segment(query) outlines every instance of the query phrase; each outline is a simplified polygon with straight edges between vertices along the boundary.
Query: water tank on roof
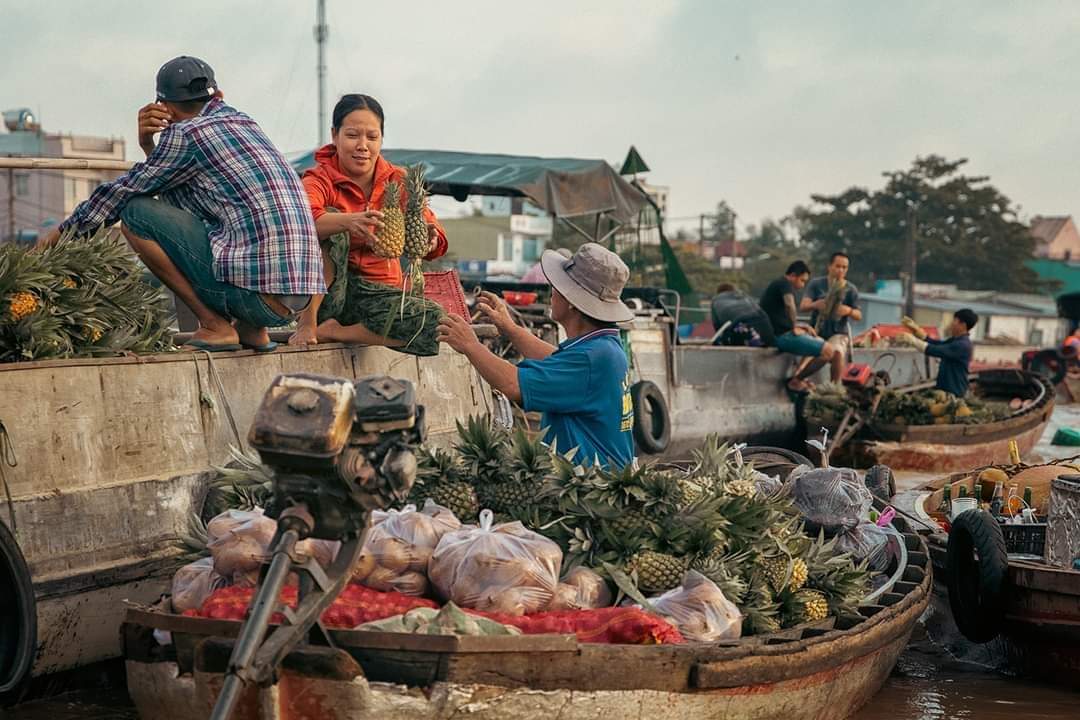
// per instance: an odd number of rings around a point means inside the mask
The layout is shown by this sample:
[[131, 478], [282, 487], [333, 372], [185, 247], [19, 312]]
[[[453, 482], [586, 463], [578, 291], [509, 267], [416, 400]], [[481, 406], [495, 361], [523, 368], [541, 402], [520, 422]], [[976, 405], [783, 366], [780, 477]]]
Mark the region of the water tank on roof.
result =
[[38, 130], [40, 126], [35, 116], [29, 108], [19, 108], [17, 109], [7, 110], [2, 113], [5, 126], [9, 132]]

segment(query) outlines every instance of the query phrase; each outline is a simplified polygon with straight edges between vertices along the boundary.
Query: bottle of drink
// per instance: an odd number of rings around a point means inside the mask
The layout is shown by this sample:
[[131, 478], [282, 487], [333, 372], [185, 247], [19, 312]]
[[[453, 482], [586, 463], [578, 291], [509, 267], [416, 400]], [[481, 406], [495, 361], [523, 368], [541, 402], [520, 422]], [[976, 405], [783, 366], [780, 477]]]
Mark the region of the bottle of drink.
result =
[[1001, 515], [1004, 504], [1004, 492], [1003, 483], [999, 481], [995, 484], [992, 497], [990, 504], [990, 513], [996, 518]]
[[960, 498], [965, 498], [967, 495], [967, 491], [966, 486], [961, 485], [959, 489], [958, 496]]
[[1021, 462], [1020, 452], [1016, 440], [1010, 440], [1008, 445], [1011, 464], [1015, 465], [1019, 465]]
[[1025, 507], [1032, 508], [1032, 486], [1025, 486], [1023, 495], [1023, 499]]
[[937, 511], [942, 514], [947, 518], [951, 517], [951, 485], [945, 485], [943, 489], [942, 499]]
[[973, 495], [980, 507], [981, 507], [983, 499], [982, 490], [982, 484], [977, 482], [974, 486], [974, 490]]

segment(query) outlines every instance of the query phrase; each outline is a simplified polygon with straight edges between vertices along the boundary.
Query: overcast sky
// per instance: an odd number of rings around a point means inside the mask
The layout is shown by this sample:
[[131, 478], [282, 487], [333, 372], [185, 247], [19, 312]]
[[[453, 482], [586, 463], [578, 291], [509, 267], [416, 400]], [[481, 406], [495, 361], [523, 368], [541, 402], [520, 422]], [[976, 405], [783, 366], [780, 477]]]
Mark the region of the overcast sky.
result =
[[[387, 113], [386, 146], [600, 158], [618, 163], [633, 143], [651, 167], [650, 182], [671, 186], [671, 216], [695, 216], [725, 198], [739, 213], [739, 224], [784, 215], [815, 192], [836, 192], [853, 184], [878, 186], [882, 170], [904, 167], [919, 153], [969, 158], [971, 171], [987, 174], [1029, 214], [1080, 213], [1077, 70], [1080, 66], [1080, 0], [1007, 1], [711, 2], [707, 0], [385, 1], [329, 0], [328, 106], [343, 92], [367, 92], [382, 101]], [[130, 159], [140, 157], [134, 134], [136, 109], [153, 98], [154, 76], [162, 62], [178, 54], [197, 54], [212, 65], [229, 102], [252, 115], [284, 152], [309, 149], [317, 143], [314, 24], [315, 0], [187, 0], [183, 2], [0, 0], [0, 109], [29, 105], [50, 131], [124, 136]]]

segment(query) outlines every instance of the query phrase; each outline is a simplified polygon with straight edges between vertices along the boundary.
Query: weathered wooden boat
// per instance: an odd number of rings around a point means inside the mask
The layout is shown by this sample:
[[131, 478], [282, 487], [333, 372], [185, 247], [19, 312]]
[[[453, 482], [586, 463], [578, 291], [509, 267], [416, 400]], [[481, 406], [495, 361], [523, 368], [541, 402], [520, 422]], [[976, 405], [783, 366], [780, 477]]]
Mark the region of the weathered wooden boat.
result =
[[31, 362], [0, 366], [0, 463], [6, 497], [0, 500], [0, 629], [0, 699], [10, 699], [25, 679], [120, 656], [119, 628], [124, 616], [123, 601], [151, 603], [167, 590], [181, 551], [174, 546], [177, 536], [186, 530], [189, 517], [201, 509], [211, 466], [228, 463], [230, 445], [241, 446], [256, 409], [272, 379], [283, 372], [307, 372], [349, 378], [384, 373], [411, 380], [426, 411], [426, 424], [434, 443], [449, 439], [459, 418], [492, 410], [491, 392], [464, 357], [447, 349], [439, 357], [419, 358], [379, 348], [321, 345], [307, 349], [281, 347], [276, 353], [216, 353], [210, 361], [205, 353], [181, 352], [140, 357]]
[[[909, 565], [891, 591], [854, 615], [731, 642], [644, 646], [580, 644], [574, 636], [449, 637], [339, 630], [328, 633], [336, 648], [308, 646], [288, 657], [271, 689], [248, 689], [236, 717], [253, 718], [427, 718], [440, 720], [466, 713], [476, 720], [511, 717], [520, 718], [672, 717], [776, 718], [825, 720], [845, 718], [871, 699], [885, 681], [929, 601], [932, 574], [924, 541], [901, 521]], [[202, 718], [210, 714], [240, 622], [185, 617], [144, 609], [130, 609], [123, 634], [129, 692], [142, 718], [161, 720]]]
[[[882, 464], [897, 470], [932, 472], [951, 472], [988, 464], [1009, 462], [1009, 442], [1015, 440], [1022, 455], [1028, 453], [1037, 443], [1050, 419], [1054, 406], [1055, 390], [1043, 376], [1015, 369], [988, 369], [971, 374], [972, 392], [988, 400], [1024, 399], [1026, 406], [1000, 421], [979, 424], [901, 425], [869, 419], [844, 446], [834, 451], [833, 457], [846, 459], [858, 468]], [[934, 383], [927, 382], [896, 388], [909, 393], [933, 387]], [[843, 430], [830, 420], [825, 422], [834, 432]]]
[[[1080, 571], [1049, 566], [1041, 558], [1046, 525], [1006, 527], [1005, 557], [995, 560], [1006, 565], [1001, 577], [1000, 606], [996, 613], [970, 613], [958, 619], [955, 615], [956, 600], [950, 601], [949, 536], [931, 515], [941, 506], [944, 486], [951, 485], [954, 499], [962, 486], [970, 497], [974, 489], [973, 472], [945, 476], [894, 498], [894, 505], [912, 516], [913, 525], [926, 540], [934, 572], [934, 611], [952, 616], [943, 626], [948, 634], [954, 623], [963, 635], [975, 638], [950, 637], [957, 655], [979, 655], [980, 662], [1012, 672], [1080, 690]], [[1077, 473], [1076, 469], [1064, 461], [1028, 468], [1021, 484], [1032, 487], [1032, 503], [1044, 517], [1052, 480], [1060, 475]], [[964, 573], [967, 592], [975, 592], [974, 587], [981, 577], [992, 576], [992, 570], [969, 567], [952, 572]], [[996, 552], [989, 550], [980, 554], [979, 563], [995, 556]], [[982, 647], [977, 650], [966, 646], [976, 641]]]

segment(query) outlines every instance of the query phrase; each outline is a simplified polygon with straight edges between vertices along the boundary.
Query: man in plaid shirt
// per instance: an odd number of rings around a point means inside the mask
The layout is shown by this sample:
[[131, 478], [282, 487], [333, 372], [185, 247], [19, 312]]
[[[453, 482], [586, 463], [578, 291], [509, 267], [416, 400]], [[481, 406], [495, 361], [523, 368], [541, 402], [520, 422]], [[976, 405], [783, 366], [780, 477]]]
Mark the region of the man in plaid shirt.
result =
[[[325, 292], [320, 248], [307, 197], [297, 174], [251, 118], [224, 103], [209, 65], [193, 57], [179, 57], [165, 64], [157, 74], [157, 101], [139, 110], [139, 142], [148, 158], [121, 177], [98, 187], [54, 232], [44, 237], [38, 246], [49, 246], [68, 234], [84, 235], [122, 220], [122, 231], [145, 265], [193, 311], [201, 325], [187, 345], [200, 350], [275, 349], [265, 328], [287, 324], [317, 294]], [[161, 132], [156, 147], [153, 137]]]

